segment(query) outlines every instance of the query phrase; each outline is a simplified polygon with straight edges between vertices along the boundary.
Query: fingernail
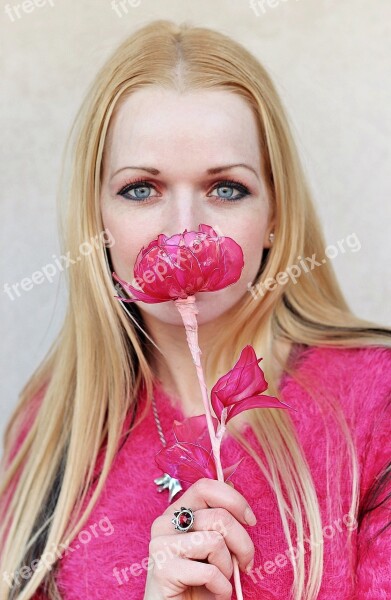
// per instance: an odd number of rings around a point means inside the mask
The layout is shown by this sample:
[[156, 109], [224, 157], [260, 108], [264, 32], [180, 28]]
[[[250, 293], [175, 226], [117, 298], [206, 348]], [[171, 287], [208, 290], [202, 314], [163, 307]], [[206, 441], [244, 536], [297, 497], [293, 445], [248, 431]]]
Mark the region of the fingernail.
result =
[[251, 526], [252, 526], [256, 524], [257, 520], [255, 515], [249, 506], [245, 509], [244, 517], [246, 522]]
[[248, 573], [252, 570], [254, 564], [254, 560], [253, 558], [247, 566], [246, 565], [245, 572]]

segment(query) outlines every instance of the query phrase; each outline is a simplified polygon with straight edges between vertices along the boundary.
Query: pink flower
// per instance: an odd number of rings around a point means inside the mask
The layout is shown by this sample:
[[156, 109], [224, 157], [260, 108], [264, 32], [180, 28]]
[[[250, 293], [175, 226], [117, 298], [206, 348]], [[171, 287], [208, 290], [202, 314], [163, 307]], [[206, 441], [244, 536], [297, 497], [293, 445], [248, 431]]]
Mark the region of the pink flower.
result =
[[239, 359], [233, 368], [225, 375], [218, 380], [211, 391], [211, 403], [218, 418], [222, 423], [226, 423], [235, 416], [246, 410], [254, 408], [289, 408], [289, 406], [279, 400], [275, 397], [266, 395], [259, 395], [267, 389], [268, 385], [264, 377], [263, 371], [258, 364], [263, 358], [258, 359], [252, 346], [248, 344], [242, 351]]
[[[165, 447], [156, 454], [155, 459], [156, 464], [166, 473], [175, 478], [183, 482], [193, 483], [199, 479], [205, 477], [213, 479], [217, 479], [217, 473], [210, 438], [206, 424], [206, 418], [205, 413], [197, 416], [189, 418], [182, 422], [174, 421], [173, 430], [176, 442], [173, 445]], [[223, 469], [224, 481], [228, 481], [233, 474], [243, 458], [241, 460], [227, 468]], [[218, 425], [217, 419], [213, 418], [214, 427]]]
[[133, 302], [139, 300], [149, 303], [159, 303], [180, 298], [184, 299], [198, 292], [215, 291], [222, 289], [236, 282], [240, 277], [244, 264], [242, 248], [232, 239], [228, 237], [221, 237], [208, 225], [200, 224], [198, 232], [192, 231], [174, 235], [170, 237], [161, 234], [138, 253], [134, 269], [135, 282], [143, 289], [138, 289], [121, 279], [113, 272], [113, 278], [121, 284], [125, 290], [134, 297], [127, 299], [115, 296], [125, 302]]

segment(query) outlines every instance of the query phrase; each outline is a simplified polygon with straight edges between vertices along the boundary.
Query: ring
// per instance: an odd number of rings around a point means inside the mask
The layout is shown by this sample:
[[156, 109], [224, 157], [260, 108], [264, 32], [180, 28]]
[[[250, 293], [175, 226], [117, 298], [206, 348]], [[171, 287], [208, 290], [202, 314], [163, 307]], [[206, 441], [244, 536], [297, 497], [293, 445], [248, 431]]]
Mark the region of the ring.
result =
[[181, 532], [185, 532], [189, 531], [192, 526], [194, 522], [194, 511], [190, 508], [186, 508], [182, 506], [181, 509], [174, 512], [174, 517], [171, 522], [175, 525], [175, 529]]

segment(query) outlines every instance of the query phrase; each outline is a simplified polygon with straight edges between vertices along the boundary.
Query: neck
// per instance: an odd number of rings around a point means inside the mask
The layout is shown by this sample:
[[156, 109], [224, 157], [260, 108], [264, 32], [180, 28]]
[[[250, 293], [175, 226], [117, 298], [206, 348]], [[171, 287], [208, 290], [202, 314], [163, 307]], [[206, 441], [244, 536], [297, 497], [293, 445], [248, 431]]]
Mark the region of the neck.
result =
[[[184, 324], [174, 325], [164, 322], [145, 312], [143, 318], [147, 331], [161, 351], [155, 349], [153, 354], [152, 365], [155, 374], [162, 384], [165, 391], [177, 401], [185, 417], [201, 414], [204, 410], [201, 392], [196, 370], [188, 344]], [[202, 366], [205, 367], [205, 361], [211, 348], [227, 321], [222, 317], [198, 326], [198, 344], [202, 351], [201, 358]], [[284, 362], [288, 357], [291, 347], [291, 342], [279, 340], [275, 340], [276, 349]], [[280, 368], [276, 363], [275, 368], [278, 373]]]
[[[196, 370], [188, 344], [183, 324], [177, 325], [167, 324], [148, 314], [144, 314], [143, 317], [148, 333], [159, 347], [161, 352], [156, 349], [153, 355], [153, 368], [157, 377], [161, 382], [166, 392], [177, 399], [180, 403], [181, 409], [185, 416], [191, 416], [204, 412], [202, 397]], [[218, 320], [204, 324], [198, 326], [198, 343], [202, 351], [201, 359], [203, 365], [206, 358], [220, 327]]]

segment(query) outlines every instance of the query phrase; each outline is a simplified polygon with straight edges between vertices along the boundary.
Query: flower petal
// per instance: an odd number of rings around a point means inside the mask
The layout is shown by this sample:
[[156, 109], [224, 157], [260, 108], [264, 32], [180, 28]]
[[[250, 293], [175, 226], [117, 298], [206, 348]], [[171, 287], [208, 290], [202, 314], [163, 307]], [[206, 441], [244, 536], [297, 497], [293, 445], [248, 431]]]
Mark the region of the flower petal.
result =
[[112, 277], [121, 284], [123, 288], [134, 296], [134, 298], [128, 298], [118, 297], [121, 301], [126, 302], [134, 302], [140, 300], [149, 303], [155, 303], [167, 301], [167, 300], [159, 298], [153, 297], [146, 293], [135, 288], [128, 283], [117, 276], [115, 272], [113, 272]]
[[244, 400], [231, 405], [228, 411], [228, 414], [226, 422], [228, 423], [233, 417], [241, 413], [241, 412], [255, 408], [277, 408], [281, 409], [290, 408], [289, 406], [275, 397], [266, 395], [259, 395]]
[[246, 458], [248, 457], [242, 457], [241, 459], [234, 464], [230, 466], [223, 469], [224, 481], [227, 482], [232, 476], [235, 472], [241, 462]]
[[156, 454], [155, 459], [156, 464], [165, 472], [181, 481], [192, 483], [203, 477], [215, 479], [217, 475], [215, 467], [212, 453], [204, 449], [200, 446], [198, 450], [199, 456], [203, 455], [201, 463], [195, 458], [189, 448], [179, 444], [174, 445], [163, 449]]
[[[177, 443], [187, 442], [188, 443], [197, 443], [208, 449], [211, 449], [211, 443], [208, 428], [207, 429], [206, 414], [202, 414], [190, 417], [181, 422], [174, 420], [173, 427], [174, 436]], [[218, 425], [218, 420], [213, 416], [212, 419], [215, 433]]]
[[266, 390], [268, 386], [262, 370], [258, 364], [262, 359], [257, 359], [253, 346], [247, 345], [242, 351], [238, 361], [230, 371], [219, 379], [213, 387], [211, 391], [211, 395], [212, 405], [219, 406], [219, 402], [225, 406], [228, 406], [249, 397], [253, 396]]

